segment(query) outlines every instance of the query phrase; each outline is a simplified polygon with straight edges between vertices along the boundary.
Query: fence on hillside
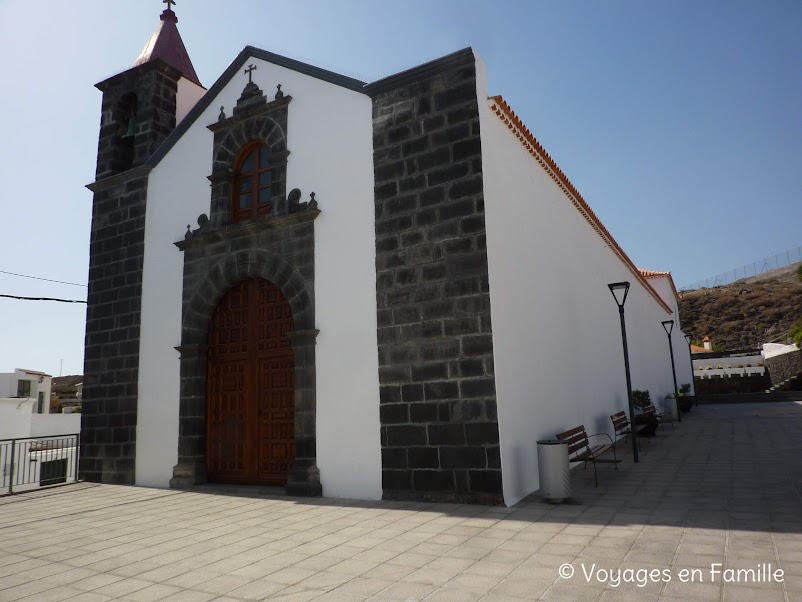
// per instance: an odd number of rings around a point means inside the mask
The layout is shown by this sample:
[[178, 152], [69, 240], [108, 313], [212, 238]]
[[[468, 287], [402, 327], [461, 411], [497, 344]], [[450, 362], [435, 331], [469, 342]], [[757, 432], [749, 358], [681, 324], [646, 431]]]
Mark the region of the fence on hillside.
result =
[[680, 287], [680, 290], [685, 291], [718, 286], [726, 285], [741, 279], [752, 277], [802, 261], [802, 245], [782, 253], [766, 258], [691, 284]]

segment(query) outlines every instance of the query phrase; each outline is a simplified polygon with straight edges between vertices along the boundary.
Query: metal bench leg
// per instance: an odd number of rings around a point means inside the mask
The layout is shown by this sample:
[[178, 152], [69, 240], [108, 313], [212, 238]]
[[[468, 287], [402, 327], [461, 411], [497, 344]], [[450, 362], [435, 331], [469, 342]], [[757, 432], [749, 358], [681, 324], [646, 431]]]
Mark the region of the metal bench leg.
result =
[[593, 459], [594, 475], [595, 483], [595, 487], [598, 487], [598, 483], [597, 472], [596, 463], [595, 459]]

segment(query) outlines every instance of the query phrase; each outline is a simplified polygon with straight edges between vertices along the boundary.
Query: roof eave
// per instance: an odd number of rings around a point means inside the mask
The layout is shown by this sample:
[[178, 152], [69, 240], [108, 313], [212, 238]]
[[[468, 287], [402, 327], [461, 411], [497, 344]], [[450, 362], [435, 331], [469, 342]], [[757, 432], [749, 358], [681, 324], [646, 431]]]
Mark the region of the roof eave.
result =
[[492, 110], [513, 132], [524, 147], [539, 163], [566, 194], [580, 213], [597, 233], [602, 238], [636, 278], [666, 312], [673, 315], [673, 311], [646, 279], [596, 215], [565, 174], [505, 101], [502, 96], [498, 95], [489, 98]]

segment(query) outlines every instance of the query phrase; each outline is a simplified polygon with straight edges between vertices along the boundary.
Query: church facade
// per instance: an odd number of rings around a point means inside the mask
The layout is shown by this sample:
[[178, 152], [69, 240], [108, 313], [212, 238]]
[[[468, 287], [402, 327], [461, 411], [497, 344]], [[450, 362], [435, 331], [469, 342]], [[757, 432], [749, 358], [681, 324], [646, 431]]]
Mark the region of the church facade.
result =
[[[285, 487], [287, 494], [513, 504], [538, 487], [535, 441], [584, 422], [591, 432], [609, 431], [609, 415], [627, 407], [617, 308], [606, 285], [619, 280], [632, 282], [626, 308], [633, 383], [658, 398], [673, 391], [669, 348], [660, 321], [678, 318], [673, 286], [655, 287], [630, 261], [573, 186], [501, 97], [489, 95], [483, 62], [470, 48], [370, 84], [247, 46], [207, 91], [201, 86], [169, 9], [134, 67], [99, 84], [103, 100], [91, 233], [81, 456], [82, 478], [93, 481], [184, 488], [208, 482]], [[681, 330], [673, 333], [679, 381], [692, 383]]]

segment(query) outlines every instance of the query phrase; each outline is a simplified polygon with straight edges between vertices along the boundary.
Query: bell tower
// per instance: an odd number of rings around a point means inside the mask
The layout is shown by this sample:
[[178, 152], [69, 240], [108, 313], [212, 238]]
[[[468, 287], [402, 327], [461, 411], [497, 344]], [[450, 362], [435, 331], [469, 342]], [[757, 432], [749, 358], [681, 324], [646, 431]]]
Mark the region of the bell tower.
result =
[[173, 10], [174, 0], [163, 0], [167, 6], [154, 33], [132, 67], [95, 85], [103, 94], [95, 181], [87, 187], [94, 192], [90, 246], [83, 395], [80, 478], [88, 481], [123, 484], [134, 484], [138, 389], [140, 319], [148, 177], [151, 167], [148, 160], [176, 127], [179, 100], [182, 93], [197, 99], [202, 89], [177, 28], [177, 17]]
[[199, 87], [200, 83], [177, 27], [178, 18], [172, 8], [174, 0], [163, 0], [169, 7], [161, 13], [159, 25], [131, 68], [96, 85], [103, 95], [96, 178], [100, 180], [144, 164], [176, 126], [178, 91], [182, 77]]

